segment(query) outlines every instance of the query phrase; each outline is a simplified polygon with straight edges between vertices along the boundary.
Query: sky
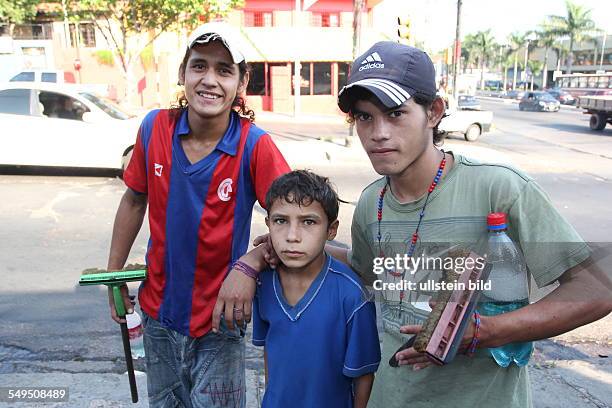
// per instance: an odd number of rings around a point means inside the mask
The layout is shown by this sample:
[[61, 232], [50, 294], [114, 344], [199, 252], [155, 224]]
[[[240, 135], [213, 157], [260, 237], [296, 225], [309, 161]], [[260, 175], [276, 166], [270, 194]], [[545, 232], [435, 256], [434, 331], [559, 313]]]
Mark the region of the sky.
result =
[[[462, 29], [462, 37], [466, 34], [482, 30], [490, 29], [500, 43], [504, 42], [508, 35], [514, 31], [524, 32], [529, 30], [538, 28], [539, 24], [545, 20], [548, 15], [566, 15], [565, 0], [463, 0], [461, 21]], [[425, 41], [426, 49], [439, 50], [451, 45], [455, 35], [457, 0], [386, 0], [381, 4], [384, 17], [396, 22], [396, 15], [411, 15], [414, 35], [419, 39]], [[575, 0], [576, 3], [592, 10], [591, 17], [599, 28], [607, 30], [608, 34], [612, 34], [612, 0]]]

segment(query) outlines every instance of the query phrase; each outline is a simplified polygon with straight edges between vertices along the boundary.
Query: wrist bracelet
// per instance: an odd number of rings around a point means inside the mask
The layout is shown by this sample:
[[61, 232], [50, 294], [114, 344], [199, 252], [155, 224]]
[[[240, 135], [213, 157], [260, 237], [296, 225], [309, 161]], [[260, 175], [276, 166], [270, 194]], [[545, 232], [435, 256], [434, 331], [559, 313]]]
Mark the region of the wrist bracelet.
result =
[[475, 331], [472, 339], [467, 351], [468, 356], [472, 356], [475, 352], [477, 345], [479, 341], [479, 331], [481, 323], [480, 313], [479, 315], [478, 311], [474, 311], [474, 315]]
[[232, 269], [236, 269], [239, 270], [246, 275], [254, 279], [257, 279], [259, 272], [244, 262], [239, 260], [238, 260], [233, 263]]

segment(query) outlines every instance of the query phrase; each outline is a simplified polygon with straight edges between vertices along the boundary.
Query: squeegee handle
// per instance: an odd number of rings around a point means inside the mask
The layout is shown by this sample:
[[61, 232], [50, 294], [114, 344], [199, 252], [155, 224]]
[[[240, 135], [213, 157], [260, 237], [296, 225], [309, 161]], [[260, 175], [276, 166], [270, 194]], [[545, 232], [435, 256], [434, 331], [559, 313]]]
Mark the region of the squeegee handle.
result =
[[130, 345], [128, 328], [126, 323], [120, 323], [124, 350], [130, 387], [132, 400], [133, 404], [138, 402], [138, 395], [135, 377]]
[[125, 307], [123, 299], [120, 288], [121, 288], [121, 285], [114, 285], [112, 286], [113, 294], [113, 298], [115, 306], [116, 311], [116, 315], [121, 318], [125, 317], [126, 313]]

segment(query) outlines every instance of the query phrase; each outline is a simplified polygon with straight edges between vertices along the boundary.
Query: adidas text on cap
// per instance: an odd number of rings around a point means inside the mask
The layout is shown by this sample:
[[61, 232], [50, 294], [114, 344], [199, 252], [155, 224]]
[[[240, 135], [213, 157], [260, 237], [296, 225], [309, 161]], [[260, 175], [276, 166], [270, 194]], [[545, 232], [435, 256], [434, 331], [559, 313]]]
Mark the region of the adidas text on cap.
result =
[[399, 106], [417, 94], [432, 100], [436, 97], [435, 69], [429, 56], [422, 50], [390, 41], [383, 41], [375, 44], [353, 62], [347, 84], [339, 93], [338, 102], [339, 108], [346, 113], [350, 111], [355, 101], [356, 89], [361, 88], [366, 89], [376, 96], [385, 107], [392, 108]]
[[236, 29], [228, 24], [223, 22], [212, 22], [201, 25], [192, 32], [188, 40], [188, 49], [189, 49], [198, 44], [206, 44], [212, 41], [218, 40], [222, 42], [224, 46], [228, 49], [234, 63], [238, 64], [244, 61], [246, 62], [244, 55], [241, 51], [242, 47], [241, 48], [240, 36]]

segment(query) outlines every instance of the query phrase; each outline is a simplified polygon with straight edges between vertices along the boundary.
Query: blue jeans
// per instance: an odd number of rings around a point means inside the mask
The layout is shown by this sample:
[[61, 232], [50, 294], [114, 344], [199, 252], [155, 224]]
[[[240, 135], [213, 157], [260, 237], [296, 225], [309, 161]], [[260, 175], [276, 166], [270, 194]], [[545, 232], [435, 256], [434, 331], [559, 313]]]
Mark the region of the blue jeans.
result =
[[192, 338], [161, 326], [159, 322], [143, 313], [144, 344], [146, 359], [148, 395], [150, 408], [194, 408], [207, 407], [244, 408], [246, 403], [245, 366], [245, 349], [244, 332], [237, 329], [233, 331], [228, 330], [222, 318], [221, 332], [217, 334], [210, 332], [200, 338]]

